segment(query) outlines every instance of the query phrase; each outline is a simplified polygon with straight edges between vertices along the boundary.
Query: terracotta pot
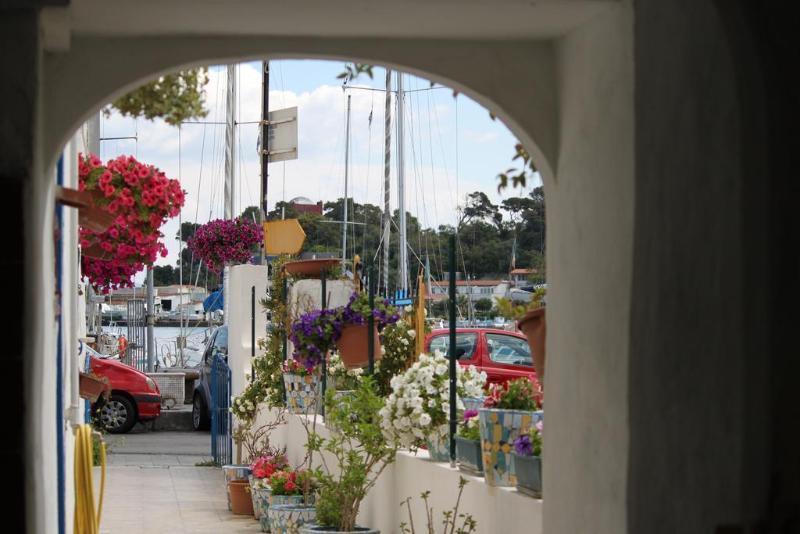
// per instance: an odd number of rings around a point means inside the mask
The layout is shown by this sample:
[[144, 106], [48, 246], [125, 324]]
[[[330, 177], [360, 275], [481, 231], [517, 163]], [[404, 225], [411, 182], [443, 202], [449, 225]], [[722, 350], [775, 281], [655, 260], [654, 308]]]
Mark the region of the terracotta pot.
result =
[[322, 259], [300, 260], [285, 263], [284, 268], [287, 273], [294, 275], [300, 275], [308, 277], [315, 277], [319, 278], [324, 270], [339, 264], [342, 260], [333, 258], [331, 259]]
[[79, 373], [79, 389], [80, 397], [93, 403], [96, 402], [101, 395], [108, 395], [109, 383], [106, 377], [101, 378], [91, 374], [85, 373]]
[[228, 484], [230, 495], [231, 510], [234, 514], [241, 515], [253, 515], [254, 512], [252, 499], [250, 493], [250, 486], [249, 481], [245, 479], [246, 480], [231, 480]]
[[[362, 368], [368, 365], [369, 360], [368, 355], [368, 326], [365, 324], [361, 325], [349, 324], [343, 327], [342, 333], [339, 339], [336, 343], [341, 358], [346, 368], [350, 369], [357, 368]], [[377, 330], [377, 326], [373, 326], [374, 330], [374, 360], [377, 361], [381, 358], [381, 345], [379, 335]]]
[[542, 388], [544, 388], [545, 362], [545, 346], [546, 332], [545, 309], [546, 308], [542, 307], [537, 309], [529, 311], [518, 323], [518, 328], [526, 335], [532, 356], [537, 377]]

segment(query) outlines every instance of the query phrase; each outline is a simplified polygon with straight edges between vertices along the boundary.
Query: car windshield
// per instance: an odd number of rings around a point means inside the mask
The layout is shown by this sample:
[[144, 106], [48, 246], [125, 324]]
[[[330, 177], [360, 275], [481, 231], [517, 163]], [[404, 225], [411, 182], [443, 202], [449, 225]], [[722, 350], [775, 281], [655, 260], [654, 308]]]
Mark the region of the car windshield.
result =
[[486, 334], [487, 343], [489, 348], [490, 360], [502, 364], [532, 366], [533, 365], [529, 347], [527, 341], [514, 336], [499, 334]]
[[[456, 353], [459, 360], [467, 360], [473, 358], [477, 342], [477, 334], [473, 333], [457, 333], [456, 338]], [[430, 352], [438, 351], [447, 356], [449, 349], [449, 334], [435, 336], [431, 341], [430, 346]]]

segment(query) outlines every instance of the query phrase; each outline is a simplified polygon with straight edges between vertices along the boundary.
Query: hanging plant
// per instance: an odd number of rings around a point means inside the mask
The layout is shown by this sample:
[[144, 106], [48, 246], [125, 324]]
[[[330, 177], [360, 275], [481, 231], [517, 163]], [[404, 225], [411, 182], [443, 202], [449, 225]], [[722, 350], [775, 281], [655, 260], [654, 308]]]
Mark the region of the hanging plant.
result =
[[263, 230], [258, 224], [243, 218], [238, 218], [233, 220], [213, 220], [199, 227], [188, 242], [188, 247], [196, 257], [201, 259], [208, 269], [219, 273], [225, 265], [246, 263], [250, 261], [252, 253], [251, 249], [263, 240]]
[[186, 199], [178, 181], [167, 178], [165, 174], [154, 166], [141, 163], [131, 156], [120, 156], [103, 165], [99, 157], [91, 154], [86, 156], [79, 155], [79, 190], [92, 192], [95, 204], [114, 217], [114, 222], [104, 232], [96, 232], [86, 228], [80, 227], [80, 243], [84, 251], [82, 258], [82, 273], [97, 290], [103, 292], [133, 285], [133, 276], [148, 264], [153, 264], [159, 255], [165, 257], [168, 250], [160, 240], [163, 236], [159, 229], [169, 217], [177, 216]]

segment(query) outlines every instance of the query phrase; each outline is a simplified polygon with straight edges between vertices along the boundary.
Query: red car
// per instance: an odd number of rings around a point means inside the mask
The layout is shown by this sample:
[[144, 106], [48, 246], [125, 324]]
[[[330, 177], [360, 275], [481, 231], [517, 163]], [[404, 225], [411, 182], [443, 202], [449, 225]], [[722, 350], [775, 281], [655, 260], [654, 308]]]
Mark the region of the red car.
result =
[[90, 355], [89, 364], [92, 372], [98, 376], [108, 378], [111, 389], [109, 399], [105, 402], [102, 396], [92, 407], [92, 411], [107, 431], [111, 433], [126, 433], [139, 421], [152, 420], [160, 415], [161, 405], [161, 398], [160, 391], [157, 385], [150, 377], [134, 368], [121, 362], [116, 358], [103, 355], [84, 345], [83, 350]]
[[[459, 364], [463, 366], [474, 365], [477, 369], [487, 373], [487, 383], [502, 383], [518, 377], [536, 377], [527, 338], [520, 333], [490, 328], [456, 328], [456, 352]], [[439, 351], [446, 355], [449, 347], [449, 329], [439, 329], [432, 332], [426, 337], [425, 344], [426, 352]]]

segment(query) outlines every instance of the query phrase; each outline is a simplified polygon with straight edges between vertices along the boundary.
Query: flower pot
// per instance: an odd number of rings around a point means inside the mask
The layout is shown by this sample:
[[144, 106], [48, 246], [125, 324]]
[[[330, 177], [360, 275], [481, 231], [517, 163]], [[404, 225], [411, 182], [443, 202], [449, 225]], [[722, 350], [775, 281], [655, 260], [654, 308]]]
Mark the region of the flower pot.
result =
[[321, 402], [321, 380], [318, 373], [303, 376], [296, 374], [285, 373], [283, 375], [286, 394], [286, 407], [291, 413], [300, 414], [312, 414], [316, 412], [317, 407]]
[[97, 401], [101, 395], [108, 396], [109, 384], [107, 377], [99, 377], [95, 375], [81, 372], [79, 375], [79, 393], [81, 398], [88, 400], [93, 403]]
[[310, 524], [314, 522], [316, 515], [316, 511], [315, 506], [291, 504], [271, 504], [268, 510], [268, 514], [270, 526], [270, 531], [274, 534], [299, 534], [301, 528], [306, 524]]
[[308, 260], [298, 260], [284, 263], [285, 272], [296, 276], [299, 275], [311, 278], [319, 278], [324, 270], [328, 269], [341, 263], [340, 259], [312, 259]]
[[456, 456], [460, 470], [478, 476], [483, 476], [483, 471], [481, 440], [470, 440], [456, 435]]
[[542, 489], [541, 456], [524, 456], [513, 453], [514, 470], [516, 474], [516, 486], [518, 491], [541, 499]]
[[428, 450], [430, 460], [436, 462], [450, 462], [449, 439], [448, 433], [437, 437], [432, 436], [425, 439]]
[[322, 526], [314, 525], [305, 525], [299, 530], [300, 534], [380, 534], [380, 530], [364, 527], [354, 527], [354, 530], [344, 531], [337, 530]]
[[231, 481], [238, 480], [243, 480], [247, 481], [251, 472], [251, 468], [247, 465], [226, 465], [221, 467], [225, 477], [226, 497], [227, 495], [228, 510], [232, 509], [231, 504], [231, 500], [229, 484]]
[[461, 399], [464, 405], [464, 410], [479, 410], [483, 407], [485, 399], [484, 397], [462, 397]]
[[[341, 335], [336, 344], [343, 363], [349, 369], [365, 367], [369, 363], [368, 350], [368, 325], [364, 324], [348, 324], [343, 327]], [[381, 345], [376, 325], [373, 325], [374, 333], [373, 341], [374, 353], [374, 361], [381, 359]]]
[[516, 480], [512, 456], [513, 442], [519, 435], [529, 433], [534, 423], [535, 412], [518, 410], [484, 409], [479, 410], [479, 420], [484, 473], [487, 484], [494, 486], [515, 486]]
[[269, 505], [269, 496], [271, 492], [271, 488], [262, 486], [260, 480], [255, 478], [251, 474], [249, 478], [250, 484], [251, 496], [253, 503], [254, 519], [260, 519], [262, 515], [266, 513], [266, 510]]
[[542, 307], [537, 309], [529, 311], [518, 323], [518, 328], [524, 333], [527, 338], [537, 376], [542, 388], [544, 388], [545, 362], [545, 343], [546, 333], [545, 308]]
[[250, 495], [250, 486], [248, 480], [233, 480], [228, 483], [230, 498], [231, 511], [235, 514], [240, 515], [253, 515], [254, 512], [252, 499]]

